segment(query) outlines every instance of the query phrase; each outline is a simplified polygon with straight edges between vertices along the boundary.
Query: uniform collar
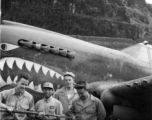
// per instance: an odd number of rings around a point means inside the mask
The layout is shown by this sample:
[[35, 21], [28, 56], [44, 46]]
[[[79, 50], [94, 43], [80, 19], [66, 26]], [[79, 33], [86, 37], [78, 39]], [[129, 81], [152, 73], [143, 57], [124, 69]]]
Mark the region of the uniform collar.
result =
[[93, 101], [95, 101], [95, 97], [94, 96], [90, 94], [90, 99]]
[[59, 92], [65, 97], [67, 101], [71, 100], [72, 98], [73, 100], [73, 98], [77, 93], [76, 89], [74, 87], [74, 95], [73, 93], [70, 99], [69, 99], [67, 95], [66, 94], [66, 88], [64, 87], [62, 88], [61, 88]]
[[[64, 87], [63, 86], [60, 90], [60, 92], [64, 92], [65, 93], [66, 92], [66, 88]], [[73, 88], [75, 94], [77, 94], [77, 92], [75, 88]]]
[[[16, 91], [14, 87], [12, 90], [12, 95], [16, 95]], [[27, 97], [26, 91], [24, 91], [23, 96], [26, 97]]]
[[51, 97], [47, 99], [45, 98], [44, 97], [44, 101], [47, 102], [51, 101], [52, 97], [51, 95]]
[[87, 99], [87, 104], [84, 106], [81, 99], [80, 100], [80, 96], [76, 101], [77, 105], [81, 106], [83, 109], [91, 105], [95, 102], [95, 97], [93, 95], [89, 94], [90, 95], [88, 101]]
[[[95, 101], [95, 99], [93, 95], [89, 94], [89, 99], [87, 100]], [[77, 101], [81, 101], [80, 96], [78, 100], [77, 98]]]

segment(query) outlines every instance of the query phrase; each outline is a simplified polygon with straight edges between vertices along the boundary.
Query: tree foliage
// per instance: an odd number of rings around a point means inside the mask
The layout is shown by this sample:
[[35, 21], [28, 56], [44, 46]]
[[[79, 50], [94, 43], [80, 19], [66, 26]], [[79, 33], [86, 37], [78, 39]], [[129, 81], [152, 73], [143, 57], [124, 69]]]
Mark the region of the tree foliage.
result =
[[96, 1], [90, 0], [2, 0], [2, 19], [4, 19], [23, 23], [51, 30], [65, 34], [74, 35], [100, 36], [115, 37], [119, 37], [136, 39], [139, 38], [143, 31], [143, 28], [139, 26], [128, 24], [130, 23], [119, 22], [115, 21], [112, 19], [105, 18], [105, 9], [104, 7], [106, 3], [106, 0], [94, 0]]

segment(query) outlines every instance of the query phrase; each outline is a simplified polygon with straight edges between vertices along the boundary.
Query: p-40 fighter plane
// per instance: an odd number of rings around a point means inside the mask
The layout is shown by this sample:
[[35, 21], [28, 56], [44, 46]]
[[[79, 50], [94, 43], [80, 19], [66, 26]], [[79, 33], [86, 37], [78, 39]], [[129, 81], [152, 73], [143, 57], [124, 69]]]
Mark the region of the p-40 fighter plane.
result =
[[147, 43], [140, 43], [120, 51], [111, 49], [93, 44], [64, 35], [50, 31], [27, 25], [19, 23], [7, 21], [2, 21], [1, 28], [0, 59], [0, 82], [1, 90], [8, 89], [14, 87], [17, 79], [17, 73], [24, 72], [29, 73], [32, 79], [27, 90], [34, 96], [35, 102], [42, 98], [42, 91], [41, 86], [43, 82], [49, 81], [53, 83], [56, 88], [63, 85], [63, 76], [64, 72], [69, 71], [73, 71], [76, 75], [76, 81], [81, 80], [86, 80], [89, 84], [89, 88], [90, 92], [101, 99], [105, 106], [107, 113], [111, 111], [113, 117], [122, 120], [152, 120], [152, 52], [152, 46]]

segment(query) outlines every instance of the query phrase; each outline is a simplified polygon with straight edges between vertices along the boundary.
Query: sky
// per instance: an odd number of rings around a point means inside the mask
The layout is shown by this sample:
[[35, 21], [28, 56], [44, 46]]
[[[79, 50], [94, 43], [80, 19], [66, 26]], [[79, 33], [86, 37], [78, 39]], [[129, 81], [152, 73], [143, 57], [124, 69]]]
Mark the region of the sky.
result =
[[146, 0], [147, 3], [152, 4], [152, 0]]

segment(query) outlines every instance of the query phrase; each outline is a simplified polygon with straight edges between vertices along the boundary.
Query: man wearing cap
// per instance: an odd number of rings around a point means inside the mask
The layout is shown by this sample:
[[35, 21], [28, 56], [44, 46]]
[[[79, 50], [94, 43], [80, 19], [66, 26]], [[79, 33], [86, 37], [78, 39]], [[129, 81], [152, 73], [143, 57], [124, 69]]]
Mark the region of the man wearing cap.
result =
[[88, 92], [89, 86], [85, 81], [80, 81], [75, 85], [75, 89], [76, 88], [79, 95], [79, 99], [78, 97], [77, 99], [73, 101], [72, 106], [70, 109], [69, 114], [76, 116], [76, 120], [104, 120], [106, 116], [105, 108], [104, 107], [101, 101], [97, 98], [92, 95]]
[[63, 111], [63, 109], [62, 105], [60, 101], [52, 97], [54, 91], [53, 84], [49, 82], [45, 82], [47, 83], [44, 83], [42, 88], [44, 96], [44, 99], [41, 100], [36, 103], [35, 108], [36, 111], [40, 113], [39, 114], [38, 118], [45, 119], [49, 119], [53, 120], [52, 119], [56, 120], [59, 119], [61, 120], [63, 118], [58, 118], [51, 116], [45, 116], [49, 114], [52, 115], [62, 115]]
[[78, 95], [75, 89], [74, 88], [74, 81], [75, 75], [71, 72], [66, 72], [64, 75], [64, 80], [65, 86], [62, 88], [57, 90], [55, 94], [54, 93], [54, 97], [60, 101], [62, 103], [63, 107], [63, 113], [66, 114], [69, 110], [69, 109], [71, 106], [73, 101], [77, 98], [78, 98]]

